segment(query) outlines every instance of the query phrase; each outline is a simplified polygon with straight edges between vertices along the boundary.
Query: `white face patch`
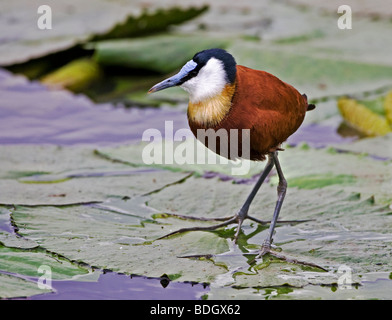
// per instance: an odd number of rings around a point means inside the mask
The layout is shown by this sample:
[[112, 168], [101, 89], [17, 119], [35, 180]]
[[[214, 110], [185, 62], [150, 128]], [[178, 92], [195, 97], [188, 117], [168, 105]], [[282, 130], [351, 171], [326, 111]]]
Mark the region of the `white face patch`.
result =
[[222, 92], [222, 91], [227, 83], [225, 70], [222, 62], [215, 58], [211, 58], [200, 70], [197, 76], [183, 83], [180, 87], [189, 93], [190, 97], [190, 102], [195, 103], [201, 102], [203, 100], [212, 98]]

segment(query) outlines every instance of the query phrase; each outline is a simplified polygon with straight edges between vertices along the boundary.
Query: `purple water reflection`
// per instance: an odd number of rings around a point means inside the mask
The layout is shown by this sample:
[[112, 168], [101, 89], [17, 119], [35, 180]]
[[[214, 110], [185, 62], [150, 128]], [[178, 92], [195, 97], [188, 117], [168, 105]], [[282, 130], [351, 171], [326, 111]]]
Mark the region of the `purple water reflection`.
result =
[[318, 148], [324, 147], [329, 144], [333, 144], [344, 143], [353, 141], [357, 139], [357, 137], [343, 137], [337, 133], [337, 129], [339, 124], [336, 124], [336, 127], [316, 124], [302, 125], [287, 141], [290, 145], [296, 145], [302, 142], [306, 142], [309, 146], [313, 147]]
[[172, 109], [133, 109], [115, 108], [110, 104], [103, 104], [97, 105], [83, 95], [75, 95], [67, 91], [50, 91], [44, 86], [37, 82], [31, 82], [20, 76], [16, 76], [0, 68], [0, 144], [49, 144], [64, 145], [83, 144], [104, 145], [140, 141], [144, 130], [151, 128], [155, 128], [163, 132], [165, 120], [173, 121], [174, 129], [185, 128], [187, 124], [185, 112]]

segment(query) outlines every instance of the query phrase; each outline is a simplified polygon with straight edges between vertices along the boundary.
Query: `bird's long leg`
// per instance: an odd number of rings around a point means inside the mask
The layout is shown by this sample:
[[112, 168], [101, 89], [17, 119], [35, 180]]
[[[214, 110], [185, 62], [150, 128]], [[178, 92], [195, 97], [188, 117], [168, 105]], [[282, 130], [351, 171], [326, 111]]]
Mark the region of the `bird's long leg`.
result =
[[243, 205], [237, 214], [232, 217], [217, 219], [197, 219], [200, 220], [220, 220], [225, 222], [214, 226], [204, 227], [197, 227], [183, 228], [165, 235], [157, 239], [157, 240], [169, 237], [170, 236], [190, 231], [209, 231], [214, 230], [227, 225], [237, 222], [238, 224], [236, 233], [234, 237], [234, 241], [237, 242], [243, 221], [247, 218], [251, 218], [251, 219], [264, 224], [268, 222], [255, 219], [248, 216], [249, 207], [259, 189], [266, 178], [274, 166], [274, 162], [273, 153], [268, 154], [268, 161], [260, 177]]
[[272, 220], [268, 231], [268, 235], [263, 244], [261, 252], [258, 256], [262, 256], [269, 252], [270, 252], [271, 246], [273, 239], [272, 239], [276, 223], [281, 209], [286, 192], [287, 188], [287, 182], [283, 174], [278, 158], [277, 151], [272, 154], [273, 161], [277, 171], [279, 179], [279, 183], [277, 188], [278, 194], [278, 199], [275, 208]]
[[248, 196], [245, 202], [237, 214], [238, 224], [237, 230], [235, 235], [234, 237], [234, 241], [237, 242], [239, 234], [243, 222], [247, 217], [248, 219], [248, 212], [250, 205], [262, 184], [272, 169], [274, 165], [274, 161], [273, 154], [275, 153], [270, 153], [268, 156], [268, 161], [260, 177], [251, 192]]
[[[302, 261], [292, 258], [286, 256], [271, 250], [271, 245], [273, 241], [273, 237], [274, 231], [278, 218], [284, 199], [286, 194], [287, 186], [287, 182], [283, 174], [278, 158], [278, 153], [274, 151], [271, 155], [278, 174], [279, 179], [278, 188], [277, 186], [278, 197], [275, 208], [272, 220], [271, 221], [267, 237], [262, 245], [261, 251], [260, 252], [255, 259], [262, 257], [268, 253], [272, 255], [281, 260], [291, 263], [307, 266], [318, 268], [322, 270], [327, 271], [326, 269], [313, 263]], [[251, 217], [247, 217], [253, 220], [255, 219]]]
[[277, 223], [290, 223], [305, 222], [310, 220], [297, 220], [277, 221], [282, 204], [286, 193], [287, 183], [283, 175], [277, 155], [277, 151], [275, 151], [268, 154], [268, 161], [261, 175], [241, 208], [237, 214], [231, 217], [217, 218], [201, 218], [177, 215], [172, 215], [182, 218], [205, 221], [209, 221], [213, 220], [218, 221], [224, 221], [221, 223], [213, 226], [203, 227], [195, 227], [183, 228], [170, 233], [158, 238], [157, 240], [169, 237], [173, 235], [191, 231], [208, 231], [215, 230], [233, 223], [239, 223], [234, 237], [234, 241], [237, 242], [243, 221], [249, 219], [261, 224], [266, 224], [270, 222], [257, 219], [248, 215], [249, 208], [254, 198], [264, 181], [275, 165], [279, 177], [278, 194], [278, 198], [272, 220], [269, 229], [268, 237], [264, 242], [262, 246], [262, 250], [259, 257], [269, 252], [271, 248], [272, 238], [275, 227]]

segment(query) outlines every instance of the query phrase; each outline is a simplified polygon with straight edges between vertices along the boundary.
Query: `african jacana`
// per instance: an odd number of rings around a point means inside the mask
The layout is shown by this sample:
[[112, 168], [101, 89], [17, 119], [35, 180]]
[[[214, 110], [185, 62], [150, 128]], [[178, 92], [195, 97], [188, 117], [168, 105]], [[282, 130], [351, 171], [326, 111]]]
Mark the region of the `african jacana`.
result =
[[[150, 93], [178, 85], [189, 93], [189, 102], [187, 114], [190, 128], [196, 137], [196, 129], [212, 129], [216, 131], [222, 128], [226, 130], [235, 129], [241, 130], [248, 129], [250, 134], [249, 159], [258, 161], [265, 160], [268, 154], [268, 160], [265, 168], [256, 184], [238, 213], [224, 222], [212, 227], [185, 228], [169, 234], [194, 230], [212, 230], [235, 222], [239, 223], [234, 239], [236, 242], [243, 222], [247, 218], [260, 223], [261, 221], [248, 215], [248, 209], [258, 190], [274, 166], [279, 177], [278, 190], [278, 198], [270, 225], [267, 237], [262, 246], [259, 257], [270, 251], [273, 233], [286, 192], [287, 183], [282, 172], [278, 158], [278, 151], [282, 143], [299, 128], [304, 119], [306, 111], [314, 109], [314, 105], [308, 104], [306, 95], [302, 95], [293, 87], [267, 72], [251, 69], [237, 64], [232, 55], [221, 49], [208, 49], [195, 54], [192, 60], [188, 61], [177, 74], [157, 84], [150, 89]], [[237, 147], [241, 156], [244, 147], [239, 143]]]

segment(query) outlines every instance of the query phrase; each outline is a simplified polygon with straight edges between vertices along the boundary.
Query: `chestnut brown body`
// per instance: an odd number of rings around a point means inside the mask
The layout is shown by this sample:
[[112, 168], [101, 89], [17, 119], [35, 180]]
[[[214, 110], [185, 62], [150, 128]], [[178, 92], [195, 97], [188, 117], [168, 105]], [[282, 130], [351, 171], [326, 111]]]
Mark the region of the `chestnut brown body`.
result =
[[[223, 114], [218, 120], [214, 114], [212, 118], [201, 120], [191, 116], [195, 108], [203, 108], [203, 101], [196, 104], [190, 103], [188, 110], [188, 119], [190, 128], [197, 138], [197, 129], [212, 129], [216, 132], [221, 129], [227, 130], [227, 136], [230, 140], [230, 129], [238, 129], [238, 142], [236, 151], [228, 154], [233, 154], [253, 160], [265, 160], [265, 155], [276, 150], [279, 146], [283, 142], [298, 129], [304, 119], [308, 106], [306, 96], [302, 96], [295, 88], [269, 73], [237, 65], [237, 69], [235, 82], [226, 89], [222, 91], [221, 100]], [[242, 144], [242, 134], [249, 134], [250, 144]], [[220, 153], [220, 139], [217, 137], [215, 152]], [[206, 138], [205, 143], [208, 148], [210, 142]], [[249, 146], [250, 150], [244, 150]]]

